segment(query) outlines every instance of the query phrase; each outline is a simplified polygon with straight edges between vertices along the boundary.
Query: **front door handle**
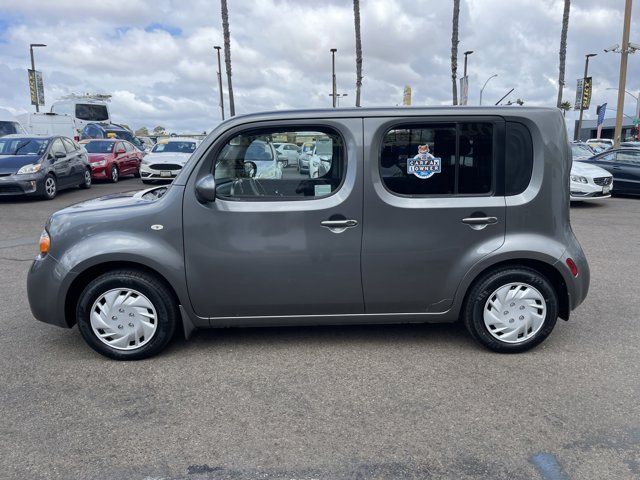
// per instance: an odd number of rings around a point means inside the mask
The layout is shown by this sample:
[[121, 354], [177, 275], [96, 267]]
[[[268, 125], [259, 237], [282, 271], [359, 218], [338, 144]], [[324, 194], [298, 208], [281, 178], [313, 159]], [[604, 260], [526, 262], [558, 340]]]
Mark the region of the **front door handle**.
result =
[[358, 221], [353, 219], [346, 219], [342, 220], [325, 220], [321, 222], [321, 226], [333, 229], [341, 228], [340, 229], [356, 227], [358, 225]]
[[498, 221], [497, 217], [468, 217], [462, 219], [462, 222], [466, 224], [475, 226], [480, 225], [492, 225], [497, 223]]

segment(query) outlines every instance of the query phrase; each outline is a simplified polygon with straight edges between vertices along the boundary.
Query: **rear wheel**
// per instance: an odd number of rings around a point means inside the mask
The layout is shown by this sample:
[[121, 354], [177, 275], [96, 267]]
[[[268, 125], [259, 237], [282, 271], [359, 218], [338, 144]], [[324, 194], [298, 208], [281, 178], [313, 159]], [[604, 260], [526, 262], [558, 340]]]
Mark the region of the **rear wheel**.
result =
[[84, 172], [83, 181], [79, 186], [79, 187], [83, 189], [87, 189], [91, 188], [92, 182], [91, 171], [88, 167]]
[[547, 278], [535, 270], [524, 267], [509, 267], [486, 274], [478, 280], [469, 292], [463, 312], [464, 323], [474, 339], [493, 351], [506, 353], [526, 351], [542, 342], [551, 332], [556, 324], [558, 313], [558, 301], [556, 292]]
[[43, 185], [43, 189], [42, 196], [44, 199], [51, 200], [57, 195], [57, 183], [56, 179], [52, 174], [48, 174], [45, 178]]
[[120, 360], [136, 360], [150, 357], [164, 349], [171, 339], [178, 323], [178, 312], [174, 297], [166, 285], [154, 276], [147, 273], [134, 270], [116, 270], [104, 274], [90, 282], [80, 296], [76, 312], [79, 329], [83, 337], [91, 348], [108, 357]]
[[118, 169], [116, 165], [112, 165], [111, 167], [110, 174], [110, 181], [113, 183], [117, 183], [119, 179], [119, 173]]

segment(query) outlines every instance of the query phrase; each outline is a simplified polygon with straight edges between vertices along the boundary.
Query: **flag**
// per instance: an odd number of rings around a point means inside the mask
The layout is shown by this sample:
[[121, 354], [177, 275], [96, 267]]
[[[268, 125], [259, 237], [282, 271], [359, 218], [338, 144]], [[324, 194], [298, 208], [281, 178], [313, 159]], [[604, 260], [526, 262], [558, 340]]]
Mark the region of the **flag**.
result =
[[604, 122], [605, 115], [607, 103], [605, 103], [598, 107], [597, 129], [597, 139], [601, 138], [601, 134], [602, 126]]

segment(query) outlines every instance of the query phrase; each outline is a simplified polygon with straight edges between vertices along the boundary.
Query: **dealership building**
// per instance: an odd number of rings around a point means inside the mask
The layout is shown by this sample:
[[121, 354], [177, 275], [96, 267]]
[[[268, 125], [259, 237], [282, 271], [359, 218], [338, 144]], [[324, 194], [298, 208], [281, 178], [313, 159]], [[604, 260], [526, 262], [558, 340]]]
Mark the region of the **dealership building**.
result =
[[[632, 123], [632, 119], [624, 117], [622, 127], [622, 141], [634, 140], [638, 139], [638, 128]], [[597, 137], [597, 119], [592, 120], [583, 120], [579, 138], [585, 140]], [[601, 137], [613, 139], [614, 136], [616, 117], [605, 118], [602, 128]], [[577, 119], [575, 125], [575, 129], [579, 128]]]

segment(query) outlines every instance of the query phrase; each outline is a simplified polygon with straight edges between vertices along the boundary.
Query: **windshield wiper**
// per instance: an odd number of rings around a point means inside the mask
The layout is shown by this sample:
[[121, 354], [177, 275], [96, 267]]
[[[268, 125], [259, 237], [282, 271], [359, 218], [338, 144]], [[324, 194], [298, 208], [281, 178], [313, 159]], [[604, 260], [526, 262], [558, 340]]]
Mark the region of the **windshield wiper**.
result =
[[17, 155], [19, 151], [30, 143], [31, 143], [31, 140], [26, 140], [19, 144], [13, 154], [13, 155]]

